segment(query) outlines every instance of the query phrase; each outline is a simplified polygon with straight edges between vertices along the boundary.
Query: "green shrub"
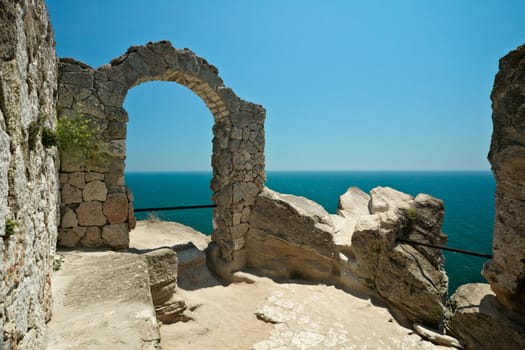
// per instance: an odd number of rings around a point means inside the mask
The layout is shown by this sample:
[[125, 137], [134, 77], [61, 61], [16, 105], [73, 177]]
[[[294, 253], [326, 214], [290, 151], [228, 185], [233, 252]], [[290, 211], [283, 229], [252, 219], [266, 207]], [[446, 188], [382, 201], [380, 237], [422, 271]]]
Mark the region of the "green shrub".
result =
[[417, 213], [415, 209], [414, 208], [410, 208], [406, 210], [406, 213], [407, 217], [411, 224], [415, 224], [417, 217]]
[[107, 145], [104, 141], [99, 138], [102, 132], [101, 128], [94, 122], [88, 118], [79, 114], [72, 116], [63, 116], [58, 119], [57, 130], [57, 143], [59, 151], [65, 156], [70, 157], [72, 160], [83, 163], [89, 168], [93, 166], [107, 166], [111, 158], [111, 154]]
[[59, 256], [55, 256], [53, 262], [53, 271], [59, 271], [61, 268], [64, 261], [64, 257], [61, 255], [57, 255]]

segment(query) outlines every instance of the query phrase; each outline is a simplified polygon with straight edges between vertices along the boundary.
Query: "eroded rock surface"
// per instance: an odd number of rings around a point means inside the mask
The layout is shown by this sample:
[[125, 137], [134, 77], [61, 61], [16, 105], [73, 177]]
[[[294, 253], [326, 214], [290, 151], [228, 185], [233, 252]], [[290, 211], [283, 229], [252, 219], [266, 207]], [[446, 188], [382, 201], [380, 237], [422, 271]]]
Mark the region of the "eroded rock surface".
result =
[[262, 321], [273, 324], [273, 329], [268, 338], [253, 345], [252, 350], [263, 350], [280, 349], [284, 350], [307, 349], [410, 349], [451, 349], [446, 347], [438, 346], [423, 340], [409, 329], [402, 327], [393, 320], [387, 310], [376, 305], [369, 299], [362, 299], [355, 297], [333, 287], [320, 284], [316, 285], [304, 285], [288, 283], [279, 285], [265, 301], [259, 305], [255, 315]]
[[486, 263], [483, 270], [483, 275], [490, 284], [500, 302], [510, 309], [525, 314], [525, 222], [522, 217], [525, 212], [525, 58], [525, 44], [501, 58], [491, 97], [493, 112], [493, 131], [491, 147], [489, 157], [496, 182], [496, 209], [493, 244], [493, 259]]
[[[5, 350], [16, 349], [41, 349], [46, 321], [50, 319], [51, 293], [50, 280], [52, 261], [55, 248], [58, 221], [57, 204], [58, 181], [56, 166], [56, 147], [45, 141], [42, 136], [45, 130], [52, 133], [56, 125], [56, 114], [57, 68], [54, 37], [44, 0], [22, 0], [18, 1], [0, 1], [0, 348]], [[70, 217], [66, 219], [66, 225], [74, 225], [74, 219]]]
[[495, 349], [516, 350], [525, 349], [525, 320], [522, 316], [511, 312], [501, 305], [488, 284], [474, 283], [460, 286], [450, 299], [448, 303], [448, 309], [445, 321], [445, 327], [447, 332], [461, 339], [467, 349]]
[[266, 188], [258, 197], [250, 217], [250, 229], [246, 237], [247, 264], [276, 277], [300, 277], [318, 280], [331, 278], [333, 273], [333, 262], [335, 258], [335, 246], [333, 241], [334, 227], [330, 215], [318, 204], [303, 197], [281, 194]]
[[443, 315], [448, 285], [448, 279], [444, 270], [442, 252], [431, 248], [401, 243], [397, 239], [402, 238], [424, 243], [443, 244], [446, 240], [441, 231], [444, 209], [442, 201], [421, 193], [415, 198], [387, 187], [385, 188], [378, 187], [371, 191], [369, 204], [370, 214], [358, 217], [352, 237], [351, 252], [347, 264], [360, 281], [406, 313], [410, 318], [434, 325], [438, 324]]
[[253, 267], [267, 275], [284, 278], [298, 278], [337, 283], [356, 290], [376, 293], [403, 311], [410, 319], [436, 326], [443, 316], [448, 284], [448, 279], [443, 267], [443, 256], [440, 250], [401, 243], [398, 239], [402, 238], [424, 243], [445, 244], [446, 236], [440, 232], [444, 209], [442, 201], [421, 193], [416, 198], [387, 187], [377, 187], [369, 195], [356, 188], [351, 188], [341, 196], [337, 215], [330, 215], [318, 204], [305, 198], [277, 193], [267, 188], [258, 196], [249, 221], [250, 225], [244, 252], [247, 266]]

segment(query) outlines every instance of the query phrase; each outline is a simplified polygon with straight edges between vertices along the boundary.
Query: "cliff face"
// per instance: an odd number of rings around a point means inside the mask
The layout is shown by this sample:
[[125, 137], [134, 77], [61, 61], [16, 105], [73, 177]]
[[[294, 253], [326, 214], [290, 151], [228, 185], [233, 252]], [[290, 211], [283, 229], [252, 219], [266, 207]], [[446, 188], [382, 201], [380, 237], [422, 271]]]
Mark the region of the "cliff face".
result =
[[523, 218], [525, 211], [525, 44], [501, 58], [491, 97], [493, 110], [493, 133], [489, 158], [496, 181], [496, 212], [493, 245], [493, 259], [484, 266], [483, 275], [489, 282], [499, 301], [508, 308], [525, 314], [525, 222]]
[[57, 231], [57, 180], [55, 163], [56, 149], [44, 141], [48, 148], [42, 144], [43, 129], [51, 130], [55, 127], [56, 63], [53, 34], [44, 3], [40, 0], [0, 1], [0, 349], [41, 349], [45, 323], [50, 317], [50, 276]]

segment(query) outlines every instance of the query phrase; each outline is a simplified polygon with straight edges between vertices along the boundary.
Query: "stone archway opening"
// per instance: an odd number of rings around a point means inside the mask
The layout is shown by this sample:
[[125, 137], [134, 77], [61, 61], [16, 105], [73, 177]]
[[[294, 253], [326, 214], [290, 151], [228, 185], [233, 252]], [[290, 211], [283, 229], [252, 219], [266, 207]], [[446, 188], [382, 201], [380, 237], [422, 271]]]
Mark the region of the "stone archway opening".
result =
[[216, 207], [214, 211], [213, 251], [223, 260], [229, 262], [235, 260], [235, 254], [244, 248], [245, 236], [248, 231], [250, 214], [256, 198], [263, 190], [265, 180], [264, 135], [265, 110], [261, 106], [241, 100], [232, 90], [224, 85], [216, 68], [188, 49], [175, 49], [167, 40], [130, 48], [125, 54], [96, 69], [72, 59], [62, 59], [59, 68], [59, 93], [58, 106], [61, 119], [82, 111], [83, 116], [100, 125], [103, 131], [101, 136], [111, 149], [113, 157], [107, 166], [92, 169], [62, 157], [61, 176], [62, 198], [61, 211], [62, 217], [58, 244], [71, 247], [76, 246], [126, 248], [129, 243], [129, 231], [134, 225], [132, 197], [124, 182], [124, 169], [126, 134], [128, 115], [122, 106], [128, 91], [139, 84], [151, 81], [175, 82], [188, 88], [201, 98], [213, 116], [212, 166], [213, 176], [211, 183], [213, 194], [212, 199]]
[[[210, 184], [212, 175], [211, 161], [213, 116], [201, 99], [190, 90], [179, 84], [170, 82], [153, 81], [141, 84], [129, 90], [123, 105], [129, 116], [127, 126], [125, 172], [125, 183], [133, 194], [133, 204], [135, 208], [152, 208], [212, 204]], [[179, 222], [209, 236], [213, 230], [212, 224], [213, 210], [209, 208], [195, 210], [178, 210], [147, 212], [136, 212], [136, 220], [157, 220]]]

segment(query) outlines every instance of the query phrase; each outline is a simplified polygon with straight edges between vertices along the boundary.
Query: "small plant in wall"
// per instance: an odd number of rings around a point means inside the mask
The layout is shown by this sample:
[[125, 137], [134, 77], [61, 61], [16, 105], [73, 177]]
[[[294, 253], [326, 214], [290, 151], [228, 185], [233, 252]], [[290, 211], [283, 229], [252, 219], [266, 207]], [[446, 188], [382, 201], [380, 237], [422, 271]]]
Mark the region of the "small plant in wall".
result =
[[49, 148], [55, 146], [57, 146], [58, 142], [58, 138], [56, 133], [52, 130], [49, 128], [44, 126], [42, 129], [42, 133], [41, 138], [42, 143], [45, 148]]
[[57, 140], [56, 133], [49, 127], [45, 125], [48, 118], [46, 114], [42, 113], [38, 115], [37, 119], [30, 124], [28, 128], [28, 142], [29, 150], [33, 151], [36, 149], [39, 138], [44, 148], [47, 149], [57, 145]]
[[14, 235], [16, 232], [16, 227], [20, 226], [19, 225], [18, 222], [15, 221], [11, 219], [6, 219], [5, 222], [5, 236], [8, 237]]
[[72, 115], [58, 117], [57, 130], [56, 134], [58, 148], [62, 155], [67, 157], [72, 160], [86, 165], [87, 168], [96, 167], [102, 167], [107, 166], [111, 158], [111, 154], [107, 145], [100, 137], [102, 133], [101, 127], [92, 120], [81, 114], [77, 113]]

